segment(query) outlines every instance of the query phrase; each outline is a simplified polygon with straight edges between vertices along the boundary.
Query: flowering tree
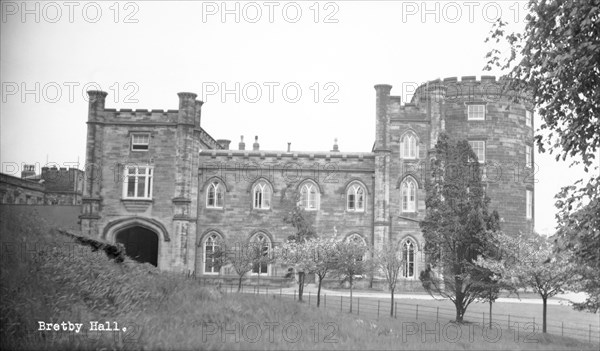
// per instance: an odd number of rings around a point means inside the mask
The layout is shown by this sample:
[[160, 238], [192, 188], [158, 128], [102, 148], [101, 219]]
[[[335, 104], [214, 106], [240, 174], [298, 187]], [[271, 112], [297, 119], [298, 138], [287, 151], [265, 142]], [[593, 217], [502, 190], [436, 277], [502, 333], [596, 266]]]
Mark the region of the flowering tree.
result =
[[315, 266], [314, 261], [311, 256], [314, 254], [313, 250], [309, 241], [287, 241], [275, 249], [275, 254], [276, 260], [287, 266], [294, 266], [297, 271], [302, 273], [302, 279], [299, 273], [299, 285], [299, 301], [302, 301], [303, 293], [304, 281], [303, 277], [306, 272], [310, 272]]
[[498, 260], [480, 257], [477, 261], [477, 265], [488, 269], [497, 274], [504, 283], [519, 287], [531, 287], [541, 296], [543, 303], [543, 332], [546, 333], [547, 299], [565, 291], [572, 284], [576, 275], [564, 254], [555, 254], [552, 242], [547, 238], [534, 233], [528, 236], [522, 235], [512, 237], [497, 231], [496, 237], [503, 251], [502, 258]]
[[380, 249], [375, 250], [374, 255], [373, 254], [375, 268], [379, 270], [385, 277], [391, 294], [391, 303], [390, 316], [393, 316], [394, 310], [394, 293], [401, 268], [404, 263], [399, 244], [397, 243], [389, 243], [389, 244]]
[[262, 245], [256, 242], [252, 242], [248, 239], [240, 243], [232, 243], [226, 240], [221, 239], [217, 243], [214, 250], [211, 254], [211, 258], [213, 258], [215, 267], [219, 269], [224, 266], [229, 265], [232, 267], [238, 276], [238, 293], [241, 289], [243, 277], [257, 265], [259, 266], [264, 263], [269, 263], [273, 259], [264, 253]]
[[319, 280], [318, 284], [317, 301], [317, 307], [320, 307], [320, 298], [322, 282], [328, 273], [334, 269], [337, 262], [337, 255], [338, 253], [337, 248], [338, 240], [335, 237], [327, 239], [318, 238], [307, 241], [310, 251], [314, 252], [311, 258], [313, 264], [310, 271], [318, 276]]
[[[290, 225], [295, 229], [295, 233], [288, 237], [288, 242], [294, 242], [301, 245], [308, 239], [316, 238], [316, 234], [311, 217], [301, 206], [301, 192], [289, 190], [293, 187], [293, 183], [290, 183], [284, 192], [284, 199], [290, 191], [291, 193], [288, 201], [292, 204], [290, 209], [283, 219], [283, 222]], [[283, 255], [290, 255], [290, 257], [284, 257], [278, 256], [283, 263], [295, 266], [298, 273], [299, 299], [301, 302], [302, 298], [305, 276], [308, 271], [302, 268], [305, 266], [306, 260], [304, 256], [307, 247], [292, 246], [287, 246], [286, 250], [291, 252]]]
[[343, 281], [347, 280], [350, 285], [350, 312], [352, 312], [352, 301], [354, 277], [370, 272], [371, 262], [365, 259], [368, 248], [362, 241], [345, 240], [336, 242], [336, 258], [334, 266], [334, 271], [341, 277]]

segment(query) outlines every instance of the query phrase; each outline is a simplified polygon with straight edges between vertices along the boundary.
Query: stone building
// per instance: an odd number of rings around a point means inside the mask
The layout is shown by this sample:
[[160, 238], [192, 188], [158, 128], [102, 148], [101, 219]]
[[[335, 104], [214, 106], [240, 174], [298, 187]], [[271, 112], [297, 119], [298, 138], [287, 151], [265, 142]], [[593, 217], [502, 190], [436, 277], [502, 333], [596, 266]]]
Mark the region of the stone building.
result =
[[0, 204], [7, 204], [40, 205], [80, 205], [82, 202], [84, 175], [84, 171], [74, 168], [41, 167], [41, 174], [36, 174], [36, 165], [23, 165], [20, 178], [7, 174], [0, 174]]
[[[218, 275], [208, 255], [219, 237], [238, 243], [247, 239], [263, 242], [268, 249], [283, 241], [295, 231], [281, 220], [296, 202], [295, 193], [300, 193], [299, 203], [313, 221], [319, 235], [333, 235], [350, 240], [361, 240], [369, 245], [380, 246], [390, 241], [399, 242], [407, 262], [401, 271], [405, 283], [418, 282], [418, 272], [424, 268], [424, 243], [419, 224], [425, 214], [424, 178], [432, 149], [440, 132], [444, 131], [454, 138], [468, 139], [486, 170], [486, 192], [492, 199], [491, 207], [501, 212], [503, 230], [511, 233], [532, 231], [533, 225], [533, 127], [532, 108], [525, 96], [516, 102], [513, 94], [506, 94], [494, 77], [484, 76], [479, 81], [472, 76], [432, 81], [420, 86], [409, 103], [402, 104], [399, 96], [390, 96], [391, 85], [375, 85], [375, 144], [370, 152], [341, 152], [336, 143], [330, 151], [314, 152], [261, 150], [257, 137], [247, 149], [242, 136], [237, 149], [230, 148], [230, 140], [214, 140], [201, 126], [202, 104], [193, 93], [179, 93], [179, 110], [118, 110], [105, 108], [106, 92], [90, 91], [86, 163], [86, 178], [81, 218], [82, 231], [90, 235], [124, 243], [132, 255], [166, 270], [195, 272], [199, 277]], [[254, 267], [253, 274], [280, 278], [289, 268], [272, 264]], [[224, 268], [222, 274], [232, 273]]]

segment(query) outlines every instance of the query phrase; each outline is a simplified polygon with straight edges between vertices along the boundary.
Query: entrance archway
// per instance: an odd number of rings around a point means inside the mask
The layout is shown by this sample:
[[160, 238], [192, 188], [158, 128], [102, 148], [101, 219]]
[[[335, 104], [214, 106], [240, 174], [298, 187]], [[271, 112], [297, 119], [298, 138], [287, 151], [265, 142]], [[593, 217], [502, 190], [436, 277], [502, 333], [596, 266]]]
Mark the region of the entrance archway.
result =
[[158, 235], [153, 231], [144, 227], [138, 226], [134, 226], [122, 230], [117, 233], [115, 237], [115, 241], [124, 245], [126, 250], [126, 254], [133, 259], [139, 262], [145, 263], [146, 262], [156, 266], [158, 262]]

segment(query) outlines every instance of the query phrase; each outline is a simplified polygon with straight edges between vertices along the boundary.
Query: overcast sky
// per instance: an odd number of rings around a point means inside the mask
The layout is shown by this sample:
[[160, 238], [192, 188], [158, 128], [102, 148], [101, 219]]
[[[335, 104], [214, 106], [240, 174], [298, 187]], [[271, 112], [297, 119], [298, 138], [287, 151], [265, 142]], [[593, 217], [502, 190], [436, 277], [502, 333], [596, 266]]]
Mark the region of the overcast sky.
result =
[[[500, 15], [515, 31], [523, 27], [525, 2], [422, 1], [250, 2], [229, 2], [223, 7], [222, 2], [162, 1], [126, 2], [29, 2], [25, 10], [21, 2], [2, 2], [1, 57], [2, 102], [0, 131], [2, 172], [19, 176], [21, 163], [68, 166], [85, 161], [87, 102], [85, 90], [98, 88], [108, 92], [107, 108], [178, 109], [177, 91], [196, 92], [203, 101], [202, 125], [215, 139], [230, 139], [235, 149], [242, 134], [249, 145], [257, 134], [262, 149], [285, 150], [290, 141], [294, 150], [331, 150], [334, 138], [338, 138], [341, 151], [371, 151], [375, 134], [375, 84], [385, 83], [393, 85], [392, 94], [408, 100], [415, 85], [437, 78], [501, 73], [482, 71], [490, 44], [483, 43], [493, 23]], [[535, 160], [538, 167], [535, 200], [536, 230], [548, 234], [553, 232], [555, 211], [553, 196], [560, 188], [585, 175], [581, 168], [569, 168], [566, 162], [555, 162], [551, 155], [536, 154]], [[534, 123], [541, 124], [537, 115]]]

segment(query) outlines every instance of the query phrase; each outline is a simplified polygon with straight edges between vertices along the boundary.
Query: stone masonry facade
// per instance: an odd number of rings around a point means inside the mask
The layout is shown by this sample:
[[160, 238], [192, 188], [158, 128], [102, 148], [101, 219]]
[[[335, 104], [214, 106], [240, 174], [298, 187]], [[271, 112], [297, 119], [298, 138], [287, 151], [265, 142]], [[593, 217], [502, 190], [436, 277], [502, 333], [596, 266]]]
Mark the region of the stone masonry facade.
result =
[[[502, 229], [509, 233], [533, 231], [533, 197], [535, 165], [533, 161], [533, 108], [524, 94], [508, 93], [502, 89], [503, 83], [491, 76], [468, 77], [431, 81], [419, 87], [410, 102], [402, 104], [399, 96], [391, 96], [391, 85], [375, 85], [375, 141], [372, 151], [358, 153], [340, 152], [336, 143], [330, 152], [262, 151], [257, 140], [247, 149], [242, 137], [237, 149], [230, 149], [230, 140], [214, 140], [201, 126], [202, 103], [194, 93], [179, 93], [179, 110], [118, 110], [105, 108], [106, 92], [90, 91], [84, 195], [80, 218], [82, 233], [114, 242], [118, 241], [122, 232], [141, 226], [158, 237], [157, 266], [163, 270], [193, 272], [198, 276], [232, 275], [232, 271], [226, 268], [218, 273], [211, 265], [209, 256], [214, 240], [220, 237], [234, 243], [258, 239], [269, 249], [286, 240], [294, 231], [282, 218], [299, 202], [313, 222], [318, 235], [363, 241], [370, 246], [380, 247], [389, 242], [399, 242], [407, 263], [403, 268], [402, 278], [405, 283], [416, 283], [425, 263], [424, 242], [418, 223], [425, 217], [425, 179], [438, 135], [445, 131], [451, 138], [469, 140], [485, 169], [485, 190], [492, 200], [490, 207], [500, 213]], [[252, 271], [274, 279], [285, 275], [289, 267], [271, 264]]]

